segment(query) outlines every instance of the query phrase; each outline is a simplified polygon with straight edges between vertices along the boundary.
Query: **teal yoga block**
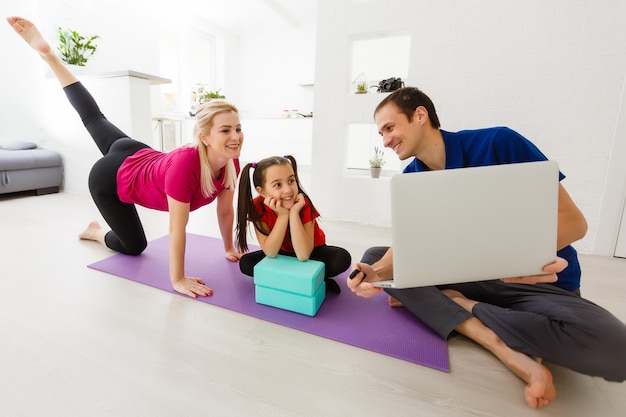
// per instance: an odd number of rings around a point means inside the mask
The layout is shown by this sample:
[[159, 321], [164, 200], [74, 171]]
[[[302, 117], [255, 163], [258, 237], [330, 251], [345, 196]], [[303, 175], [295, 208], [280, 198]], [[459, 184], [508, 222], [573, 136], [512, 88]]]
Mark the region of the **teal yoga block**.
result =
[[313, 296], [318, 292], [319, 288], [324, 282], [324, 263], [314, 260], [300, 261], [295, 257], [279, 255], [274, 258], [266, 257], [255, 265], [253, 273], [255, 285], [276, 289], [306, 296]]
[[316, 291], [313, 296], [307, 296], [258, 285], [255, 286], [255, 298], [257, 303], [266, 305], [310, 316], [315, 316], [325, 298], [326, 288], [324, 280]]

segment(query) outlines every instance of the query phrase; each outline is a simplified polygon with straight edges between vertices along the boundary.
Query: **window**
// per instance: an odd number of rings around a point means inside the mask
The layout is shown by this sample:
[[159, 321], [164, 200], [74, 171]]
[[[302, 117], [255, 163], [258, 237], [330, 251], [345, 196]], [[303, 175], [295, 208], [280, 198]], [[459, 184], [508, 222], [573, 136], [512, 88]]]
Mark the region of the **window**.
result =
[[379, 135], [377, 127], [374, 123], [352, 123], [347, 125], [347, 137], [346, 166], [348, 169], [361, 170], [369, 170], [369, 161], [372, 157], [374, 153], [374, 148], [378, 147], [384, 150], [384, 157], [385, 163], [383, 167], [384, 171], [391, 171], [395, 173], [399, 173], [401, 169], [401, 164], [397, 156], [392, 150], [384, 148], [382, 142], [382, 137]]
[[[393, 77], [400, 78], [405, 82], [408, 75], [410, 51], [410, 35], [392, 35], [388, 36], [372, 35], [360, 35], [352, 38], [351, 44], [352, 48], [351, 71], [351, 78], [349, 81], [349, 89], [352, 93], [356, 88], [356, 82], [363, 80], [367, 81], [368, 86], [377, 86], [381, 80]], [[370, 92], [375, 92], [375, 88], [371, 88]]]
[[193, 91], [197, 91], [199, 87], [204, 87], [204, 91], [216, 91], [220, 89], [220, 86], [216, 86], [215, 55], [215, 49], [213, 37], [207, 34], [194, 30], [189, 35], [187, 48], [187, 67], [182, 70], [188, 73], [187, 91], [182, 92], [183, 97], [188, 97], [189, 101], [188, 105], [191, 106], [192, 102], [191, 95]]
[[[389, 174], [399, 173], [403, 165], [392, 150], [384, 148], [376, 125], [372, 122], [371, 115], [377, 102], [385, 96], [376, 92], [379, 82], [393, 77], [400, 78], [406, 83], [409, 70], [410, 44], [410, 36], [406, 31], [383, 34], [378, 33], [361, 34], [352, 36], [350, 40], [351, 50], [350, 70], [348, 84], [348, 94], [353, 95], [357, 90], [357, 84], [365, 82], [368, 87], [367, 91], [372, 94], [356, 95], [349, 101], [358, 108], [363, 116], [363, 120], [354, 120], [346, 125], [346, 149], [345, 167], [349, 170], [369, 170], [369, 160], [373, 157], [375, 146], [384, 150], [383, 158], [385, 162], [382, 169]], [[377, 97], [371, 96], [376, 93]]]

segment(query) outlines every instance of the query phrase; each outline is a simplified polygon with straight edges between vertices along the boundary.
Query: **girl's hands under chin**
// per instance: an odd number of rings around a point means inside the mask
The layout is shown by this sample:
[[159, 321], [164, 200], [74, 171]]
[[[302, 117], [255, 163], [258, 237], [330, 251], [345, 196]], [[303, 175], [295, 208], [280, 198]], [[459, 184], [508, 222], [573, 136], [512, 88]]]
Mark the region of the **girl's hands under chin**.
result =
[[283, 207], [281, 203], [280, 199], [267, 195], [264, 200], [264, 204], [274, 211], [277, 215], [279, 215], [284, 214], [282, 215], [288, 214], [289, 210]]
[[292, 210], [295, 210], [298, 214], [304, 206], [306, 202], [304, 195], [300, 193], [296, 196], [294, 205], [292, 206]]

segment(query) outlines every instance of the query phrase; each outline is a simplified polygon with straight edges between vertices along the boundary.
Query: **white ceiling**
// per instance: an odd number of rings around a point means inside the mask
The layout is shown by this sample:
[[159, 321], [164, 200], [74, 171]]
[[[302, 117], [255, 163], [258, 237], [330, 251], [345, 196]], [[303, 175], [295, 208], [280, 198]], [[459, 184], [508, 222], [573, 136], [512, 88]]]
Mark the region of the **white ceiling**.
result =
[[196, 0], [191, 2], [195, 10], [206, 20], [230, 32], [242, 35], [246, 34], [297, 28], [302, 25], [314, 21], [316, 17], [317, 0]]

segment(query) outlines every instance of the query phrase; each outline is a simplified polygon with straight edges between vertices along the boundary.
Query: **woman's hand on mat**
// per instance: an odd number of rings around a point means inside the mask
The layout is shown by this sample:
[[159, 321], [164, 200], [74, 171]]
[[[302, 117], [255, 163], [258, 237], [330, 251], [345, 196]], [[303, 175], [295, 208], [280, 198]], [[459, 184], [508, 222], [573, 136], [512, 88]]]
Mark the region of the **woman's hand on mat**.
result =
[[545, 274], [530, 276], [514, 278], [505, 278], [501, 279], [502, 282], [511, 283], [529, 284], [544, 283], [552, 283], [557, 281], [558, 277], [556, 274], [564, 270], [568, 265], [568, 261], [562, 258], [558, 257], [553, 263], [546, 265], [543, 269]]
[[183, 277], [182, 279], [176, 280], [172, 283], [174, 290], [182, 294], [195, 298], [199, 296], [210, 296], [213, 294], [213, 290], [206, 286], [203, 280], [199, 278]]
[[[382, 280], [370, 265], [362, 263], [356, 263], [350, 275], [347, 279], [347, 284], [351, 291], [357, 295], [362, 297], [369, 298], [379, 293], [384, 290], [375, 286], [370, 282], [381, 281]], [[366, 276], [368, 280], [365, 280]]]
[[225, 258], [232, 262], [236, 262], [240, 259], [242, 255], [241, 252], [234, 247], [233, 247], [225, 251]]

